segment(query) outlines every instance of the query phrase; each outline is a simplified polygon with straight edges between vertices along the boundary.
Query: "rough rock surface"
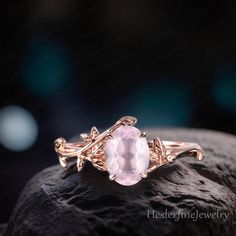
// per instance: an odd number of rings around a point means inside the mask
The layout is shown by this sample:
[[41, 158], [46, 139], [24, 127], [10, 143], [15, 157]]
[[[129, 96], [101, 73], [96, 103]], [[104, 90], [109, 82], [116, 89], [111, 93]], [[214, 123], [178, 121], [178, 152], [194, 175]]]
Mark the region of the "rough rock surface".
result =
[[0, 236], [3, 235], [4, 232], [7, 226], [7, 224], [3, 223], [5, 224], [0, 224]]
[[[200, 144], [206, 153], [206, 158], [202, 161], [198, 161], [194, 158], [187, 156], [176, 160], [173, 164], [160, 168], [152, 173], [145, 179], [133, 186], [127, 187], [119, 185], [114, 182], [109, 181], [107, 173], [97, 171], [87, 163], [83, 171], [79, 173], [75, 172], [73, 167], [65, 170], [58, 165], [50, 167], [37, 174], [27, 185], [21, 195], [9, 222], [5, 235], [13, 235], [24, 236], [31, 235], [56, 236], [65, 235], [70, 236], [77, 235], [114, 235], [202, 235], [236, 235], [236, 137], [218, 132], [177, 129], [161, 129], [149, 131], [148, 136], [152, 138], [155, 133], [163, 139], [196, 142]], [[216, 213], [207, 220], [206, 215], [200, 219], [189, 219], [198, 213]], [[172, 212], [193, 213], [187, 218], [173, 218]], [[152, 218], [153, 211], [165, 214], [169, 213], [169, 218]], [[229, 213], [227, 218], [218, 215], [221, 213]], [[150, 214], [148, 219], [148, 209]]]

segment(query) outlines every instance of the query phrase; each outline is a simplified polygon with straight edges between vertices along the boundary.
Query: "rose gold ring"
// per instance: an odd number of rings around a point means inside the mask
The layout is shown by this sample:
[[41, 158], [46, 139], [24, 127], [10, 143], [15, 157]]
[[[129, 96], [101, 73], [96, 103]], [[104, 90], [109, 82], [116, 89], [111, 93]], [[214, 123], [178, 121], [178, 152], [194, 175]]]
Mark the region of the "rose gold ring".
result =
[[155, 138], [151, 141], [146, 141], [146, 133], [139, 130], [134, 126], [138, 120], [134, 117], [130, 116], [126, 116], [121, 118], [112, 126], [101, 134], [96, 127], [93, 126], [89, 134], [82, 133], [81, 135], [82, 141], [71, 143], [67, 142], [64, 138], [59, 138], [55, 140], [54, 145], [55, 150], [58, 155], [61, 166], [64, 167], [68, 166], [69, 161], [76, 158], [77, 170], [80, 171], [84, 165], [86, 161], [90, 161], [94, 167], [101, 171], [108, 171], [110, 180], [114, 180], [121, 185], [132, 185], [147, 177], [147, 174], [161, 166], [172, 163], [175, 159], [183, 154], [194, 155], [198, 160], [202, 160], [205, 155], [203, 151], [198, 144], [194, 143], [167, 141], [163, 141], [159, 138]]

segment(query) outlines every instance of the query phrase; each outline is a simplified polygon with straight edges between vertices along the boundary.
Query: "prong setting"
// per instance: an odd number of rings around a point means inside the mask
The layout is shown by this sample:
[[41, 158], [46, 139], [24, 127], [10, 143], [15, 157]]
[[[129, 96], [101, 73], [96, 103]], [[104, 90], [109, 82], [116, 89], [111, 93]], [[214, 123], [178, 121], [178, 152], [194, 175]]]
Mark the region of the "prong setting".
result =
[[146, 178], [147, 177], [147, 173], [142, 173], [144, 172], [140, 173], [140, 177], [142, 178]]
[[115, 175], [109, 175], [109, 179], [112, 181], [114, 181], [116, 177]]
[[146, 132], [142, 132], [140, 136], [142, 138], [146, 137], [147, 135], [147, 133]]

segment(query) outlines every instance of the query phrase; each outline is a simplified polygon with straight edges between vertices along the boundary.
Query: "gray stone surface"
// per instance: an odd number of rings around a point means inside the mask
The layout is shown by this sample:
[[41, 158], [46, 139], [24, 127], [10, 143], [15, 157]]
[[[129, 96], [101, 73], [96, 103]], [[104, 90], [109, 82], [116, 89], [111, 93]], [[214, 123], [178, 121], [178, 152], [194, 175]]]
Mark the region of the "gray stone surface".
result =
[[0, 224], [0, 236], [2, 236], [6, 229], [7, 225], [8, 224], [2, 223], [4, 224]]
[[[163, 139], [196, 142], [200, 144], [206, 153], [206, 158], [202, 161], [198, 161], [194, 158], [188, 156], [178, 159], [172, 164], [158, 169], [136, 185], [128, 187], [122, 186], [108, 180], [108, 174], [98, 171], [87, 163], [83, 171], [79, 173], [75, 172], [73, 166], [68, 169], [63, 169], [59, 165], [50, 167], [37, 174], [24, 188], [9, 222], [5, 235], [17, 235], [21, 236], [34, 235], [53, 236], [68, 235], [104, 235], [182, 235], [225, 235], [236, 235], [236, 137], [218, 132], [178, 129], [160, 129], [149, 131], [148, 136], [157, 135]], [[148, 209], [152, 215], [153, 211], [168, 212], [203, 213], [228, 213], [228, 219], [222, 217], [196, 220], [192, 219], [155, 218], [147, 217]]]

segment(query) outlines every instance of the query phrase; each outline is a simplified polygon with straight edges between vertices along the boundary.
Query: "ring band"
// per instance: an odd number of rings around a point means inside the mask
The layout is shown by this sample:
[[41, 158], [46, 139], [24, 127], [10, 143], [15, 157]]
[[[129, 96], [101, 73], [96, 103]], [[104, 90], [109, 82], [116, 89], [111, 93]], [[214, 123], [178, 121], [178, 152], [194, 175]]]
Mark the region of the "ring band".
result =
[[198, 160], [202, 160], [205, 156], [204, 152], [199, 145], [195, 143], [168, 141], [163, 141], [159, 138], [155, 138], [151, 141], [146, 141], [146, 132], [142, 132], [135, 127], [137, 120], [135, 117], [130, 116], [126, 116], [121, 118], [112, 126], [101, 134], [96, 127], [93, 126], [89, 134], [83, 133], [81, 135], [82, 141], [71, 143], [67, 142], [64, 138], [59, 138], [54, 141], [54, 148], [59, 157], [59, 161], [62, 167], [66, 167], [72, 159], [76, 159], [77, 163], [77, 170], [80, 171], [83, 167], [86, 161], [90, 161], [94, 167], [101, 171], [108, 171], [110, 180], [114, 180], [119, 184], [128, 186], [135, 184], [148, 175], [151, 172], [161, 166], [172, 163], [175, 159], [183, 154], [194, 155]]

